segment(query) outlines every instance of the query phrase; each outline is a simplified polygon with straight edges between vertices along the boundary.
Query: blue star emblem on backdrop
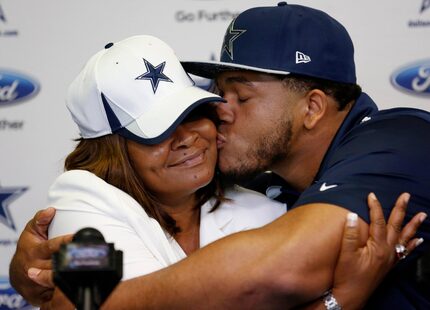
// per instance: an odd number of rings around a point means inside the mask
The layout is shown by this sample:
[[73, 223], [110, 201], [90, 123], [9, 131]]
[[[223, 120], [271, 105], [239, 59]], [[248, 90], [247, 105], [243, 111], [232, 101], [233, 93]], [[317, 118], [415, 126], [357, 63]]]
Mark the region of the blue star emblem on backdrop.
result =
[[243, 34], [247, 30], [235, 29], [234, 28], [234, 24], [235, 20], [233, 20], [227, 30], [225, 35], [222, 49], [225, 50], [228, 55], [232, 60], [234, 56], [233, 53], [233, 44], [236, 39]]
[[163, 62], [156, 66], [152, 65], [150, 62], [143, 58], [147, 71], [134, 79], [139, 80], [150, 80], [154, 94], [156, 93], [158, 86], [160, 81], [170, 82], [174, 82], [171, 79], [166, 76], [163, 72], [166, 62]]
[[6, 18], [1, 6], [0, 4], [0, 20], [1, 20], [6, 23]]
[[0, 221], [5, 225], [13, 230], [17, 230], [16, 229], [14, 222], [9, 211], [9, 205], [16, 199], [24, 193], [28, 189], [24, 187], [0, 187]]
[[420, 13], [424, 12], [424, 11], [430, 7], [430, 0], [423, 0]]

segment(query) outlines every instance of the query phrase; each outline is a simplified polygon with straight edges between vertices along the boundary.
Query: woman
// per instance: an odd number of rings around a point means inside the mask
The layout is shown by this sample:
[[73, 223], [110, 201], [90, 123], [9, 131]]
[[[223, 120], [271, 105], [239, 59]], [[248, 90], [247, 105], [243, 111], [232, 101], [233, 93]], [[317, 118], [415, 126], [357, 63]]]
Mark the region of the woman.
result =
[[70, 86], [67, 99], [67, 105], [80, 130], [81, 138], [78, 145], [65, 161], [65, 172], [53, 184], [49, 193], [49, 204], [56, 207], [57, 212], [49, 233], [50, 237], [76, 232], [81, 228], [89, 226], [99, 229], [109, 242], [114, 242], [116, 247], [124, 252], [124, 280], [154, 271], [172, 264], [201, 247], [228, 234], [242, 230], [259, 227], [272, 221], [286, 211], [285, 205], [270, 200], [261, 195], [238, 187], [230, 188], [224, 193], [215, 171], [217, 156], [216, 138], [217, 134], [210, 102], [224, 101], [219, 97], [195, 87], [170, 48], [157, 38], [146, 36], [135, 36], [113, 44], [108, 44], [105, 49], [93, 56]]

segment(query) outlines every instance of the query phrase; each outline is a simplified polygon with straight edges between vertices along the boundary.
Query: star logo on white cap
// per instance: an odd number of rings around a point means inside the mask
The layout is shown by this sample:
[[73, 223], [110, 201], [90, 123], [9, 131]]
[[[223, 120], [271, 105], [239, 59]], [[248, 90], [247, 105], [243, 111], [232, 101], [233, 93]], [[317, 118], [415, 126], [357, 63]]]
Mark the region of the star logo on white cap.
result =
[[245, 32], [246, 32], [246, 30], [236, 29], [234, 29], [234, 24], [235, 20], [233, 20], [228, 28], [224, 38], [223, 48], [232, 60], [233, 58], [233, 44], [236, 39]]
[[135, 78], [137, 80], [150, 80], [154, 94], [156, 93], [158, 86], [160, 81], [173, 82], [171, 79], [166, 76], [163, 72], [166, 62], [162, 62], [162, 63], [156, 66], [152, 65], [150, 62], [143, 58], [145, 65], [148, 71]]

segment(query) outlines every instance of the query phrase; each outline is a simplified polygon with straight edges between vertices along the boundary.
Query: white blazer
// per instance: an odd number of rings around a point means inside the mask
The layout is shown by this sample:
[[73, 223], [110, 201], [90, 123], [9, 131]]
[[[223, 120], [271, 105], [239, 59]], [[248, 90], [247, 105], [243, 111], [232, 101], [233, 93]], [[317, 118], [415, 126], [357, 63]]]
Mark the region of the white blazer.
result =
[[[168, 233], [163, 230], [156, 220], [148, 216], [142, 207], [131, 196], [87, 171], [79, 170], [72, 170], [64, 173], [57, 178], [51, 187], [48, 194], [48, 204], [57, 209], [56, 215], [49, 229], [49, 237], [52, 238], [60, 235], [74, 233], [85, 227], [92, 227], [97, 229], [104, 235], [106, 242], [114, 243], [115, 249], [123, 251], [124, 268], [123, 273], [123, 280], [152, 272], [172, 264], [187, 256], [179, 245]], [[286, 212], [286, 205], [271, 200], [261, 194], [237, 186], [226, 191], [226, 197], [232, 201], [223, 203], [213, 212], [209, 213], [215, 200], [211, 199], [203, 205], [201, 211], [200, 236], [200, 246], [204, 246], [209, 243], [235, 232], [260, 227], [272, 221]]]

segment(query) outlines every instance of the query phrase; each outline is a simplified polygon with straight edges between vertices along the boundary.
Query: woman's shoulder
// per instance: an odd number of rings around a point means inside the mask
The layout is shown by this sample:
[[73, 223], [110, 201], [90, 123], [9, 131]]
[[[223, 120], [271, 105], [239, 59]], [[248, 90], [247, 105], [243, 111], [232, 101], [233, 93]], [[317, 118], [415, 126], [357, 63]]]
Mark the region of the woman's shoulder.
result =
[[48, 193], [48, 204], [61, 209], [66, 209], [90, 207], [117, 213], [118, 205], [126, 204], [141, 209], [137, 202], [128, 194], [116, 187], [108, 183], [101, 178], [90, 172], [85, 170], [69, 170], [58, 176], [51, 186]]
[[86, 197], [101, 198], [116, 194], [120, 190], [106, 182], [91, 172], [84, 170], [70, 170], [63, 173], [59, 176], [56, 179], [49, 188], [48, 197], [49, 200], [56, 200], [60, 198], [76, 196], [82, 198]]
[[53, 186], [75, 185], [79, 187], [79, 185], [84, 186], [89, 184], [85, 182], [91, 182], [92, 185], [99, 185], [104, 186], [109, 184], [95, 174], [90, 172], [86, 170], [68, 170], [59, 175], [55, 180], [52, 185]]

